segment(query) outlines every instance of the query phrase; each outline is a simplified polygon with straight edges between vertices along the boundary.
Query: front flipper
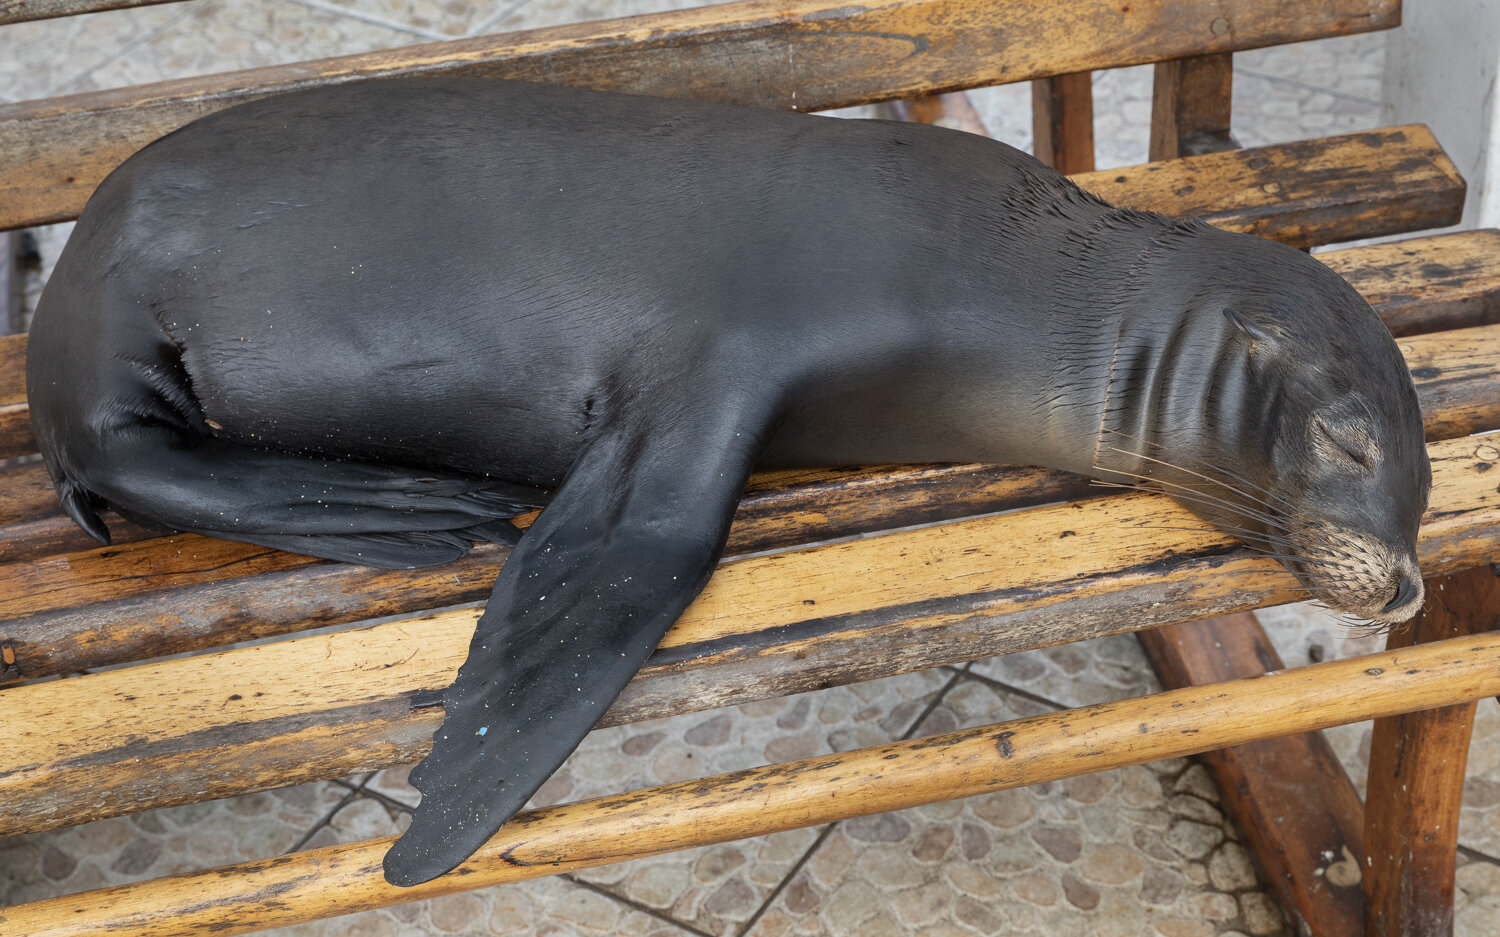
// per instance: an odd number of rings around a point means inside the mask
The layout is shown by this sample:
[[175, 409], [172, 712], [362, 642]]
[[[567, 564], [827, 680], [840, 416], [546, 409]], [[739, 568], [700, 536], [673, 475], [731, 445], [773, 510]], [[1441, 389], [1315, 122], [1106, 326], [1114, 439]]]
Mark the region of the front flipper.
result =
[[384, 857], [385, 878], [394, 885], [412, 886], [442, 875], [470, 856], [508, 821], [578, 745], [706, 582], [722, 550], [730, 520], [763, 433], [763, 423], [720, 410], [688, 426], [685, 413], [672, 414], [678, 425], [668, 429], [636, 425], [605, 432], [582, 454], [563, 486], [504, 566], [456, 680], [445, 693], [445, 719], [430, 753], [409, 778], [423, 795], [411, 826]]

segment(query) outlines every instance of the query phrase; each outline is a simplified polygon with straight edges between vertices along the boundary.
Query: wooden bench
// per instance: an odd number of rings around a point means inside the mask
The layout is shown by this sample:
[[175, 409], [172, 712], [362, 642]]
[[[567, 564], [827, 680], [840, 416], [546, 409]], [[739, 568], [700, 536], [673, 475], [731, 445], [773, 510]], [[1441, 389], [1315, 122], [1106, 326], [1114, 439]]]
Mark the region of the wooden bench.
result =
[[[0, 909], [0, 933], [238, 933], [625, 859], [1381, 717], [1372, 772], [1366, 887], [1322, 879], [1323, 853], [1364, 855], [1358, 798], [1315, 735], [1212, 755], [1233, 810], [1290, 918], [1316, 934], [1371, 933], [1429, 933], [1451, 898], [1457, 795], [1473, 699], [1500, 692], [1500, 634], [1479, 635], [1500, 613], [1492, 561], [1500, 552], [1500, 442], [1468, 435], [1500, 428], [1500, 232], [1482, 230], [1319, 254], [1370, 299], [1400, 339], [1423, 403], [1435, 483], [1419, 551], [1433, 601], [1411, 634], [1430, 644], [1248, 679], [1278, 661], [1251, 618], [1181, 625], [1299, 599], [1293, 578], [1229, 538], [1204, 531], [1171, 501], [1142, 493], [1106, 493], [1078, 477], [1036, 468], [972, 465], [881, 467], [758, 474], [735, 517], [727, 561], [602, 724], [721, 706], [1096, 636], [1140, 630], [1172, 692], [534, 812], [511, 825], [457, 873], [407, 891], [382, 882], [383, 839]], [[455, 73], [512, 77], [811, 110], [917, 96], [908, 113], [931, 121], [962, 102], [934, 94], [1004, 82], [1035, 80], [1039, 150], [1107, 199], [1308, 246], [1453, 224], [1464, 186], [1432, 136], [1418, 125], [1238, 151], [1228, 135], [1229, 54], [1240, 49], [1395, 26], [1397, 2], [1090, 2], [898, 0], [876, 7], [751, 2], [548, 29], [0, 106], [0, 229], [72, 218], [104, 173], [145, 143], [210, 110], [278, 90], [385, 75]], [[160, 537], [113, 518], [114, 545], [100, 549], [61, 515], [40, 464], [23, 460], [0, 470], [0, 660], [0, 727], [0, 834], [37, 831], [141, 810], [346, 775], [420, 759], [441, 716], [438, 695], [464, 657], [476, 610], [427, 611], [483, 598], [506, 551], [490, 544], [445, 567], [399, 572], [355, 568], [192, 535]], [[1150, 165], [1088, 173], [1087, 70], [1159, 61]], [[24, 395], [25, 336], [0, 338], [0, 459], [32, 453]], [[1308, 776], [1301, 793], [1268, 801], [1266, 759], [1277, 773]], [[152, 659], [270, 637], [282, 640], [162, 662]], [[1258, 823], [1271, 806], [1307, 816], [1306, 823]], [[393, 615], [399, 620], [312, 634], [298, 633]], [[128, 662], [134, 666], [53, 680], [39, 679]]]

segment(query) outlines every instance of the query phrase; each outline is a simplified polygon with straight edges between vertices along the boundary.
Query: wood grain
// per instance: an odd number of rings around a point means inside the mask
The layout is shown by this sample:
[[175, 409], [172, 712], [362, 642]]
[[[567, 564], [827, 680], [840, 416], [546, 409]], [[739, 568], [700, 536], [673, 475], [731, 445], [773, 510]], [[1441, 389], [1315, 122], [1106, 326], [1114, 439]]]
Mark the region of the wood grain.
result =
[[[1113, 203], [1183, 217], [1202, 215], [1217, 227], [1267, 237], [1302, 248], [1341, 241], [1457, 224], [1462, 209], [1464, 182], [1425, 125], [1411, 125], [1266, 147], [1250, 148], [1185, 157], [1178, 160], [1079, 175], [1073, 181]], [[1295, 219], [1287, 216], [1287, 206], [1299, 206]], [[1399, 205], [1389, 200], [1400, 193]]]
[[1194, 56], [1158, 63], [1154, 68], [1153, 106], [1147, 159], [1156, 161], [1233, 149], [1238, 147], [1231, 134], [1232, 55], [1227, 53]]
[[1091, 172], [1095, 169], [1092, 96], [1092, 72], [1083, 72], [1038, 79], [1032, 82], [1033, 152], [1037, 159], [1068, 175]]
[[1128, 4], [1056, 4], [1049, 0], [889, 0], [871, 5], [849, 5], [837, 0], [750, 1], [439, 43], [0, 106], [0, 229], [74, 218], [100, 180], [131, 153], [193, 119], [242, 101], [285, 90], [397, 75], [462, 75], [515, 78], [675, 97], [698, 98], [785, 109], [815, 110], [1237, 49], [1387, 28], [1399, 23], [1399, 0], [1329, 0], [1314, 7], [1296, 0], [1135, 0]]
[[[1471, 700], [1443, 707], [1377, 718], [1372, 733], [1365, 830], [1365, 933], [1371, 937], [1433, 937], [1453, 933], [1454, 885], [1460, 809], [1465, 779], [1465, 769], [1476, 702]], [[1387, 642], [1388, 651], [1500, 630], [1500, 582], [1489, 564], [1429, 581], [1427, 603], [1409, 627], [1390, 631]]]
[[[1198, 758], [1215, 778], [1225, 811], [1242, 837], [1264, 884], [1269, 888], [1297, 933], [1331, 937], [1362, 937], [1363, 909], [1361, 882], [1364, 812], [1360, 797], [1323, 734], [1316, 732], [1267, 739], [1199, 754]], [[1253, 614], [1245, 613], [1136, 632], [1164, 686], [1170, 689], [1207, 684], [1283, 670], [1285, 666]]]
[[1319, 253], [1314, 256], [1349, 281], [1374, 306], [1393, 333], [1398, 336], [1500, 322], [1500, 231], [1488, 229], [1405, 239], [1383, 244]]
[[181, 0], [0, 0], [0, 26], [15, 23], [127, 8], [153, 5], [171, 2], [181, 2]]
[[521, 814], [455, 872], [406, 890], [384, 883], [380, 862], [393, 837], [347, 844], [0, 909], [0, 926], [31, 937], [57, 937], [128, 932], [139, 937], [226, 935], [297, 923], [536, 877], [930, 803], [987, 794], [1057, 779], [1381, 716], [1469, 700], [1500, 691], [1500, 635], [1483, 635], [1076, 709], [961, 731], [705, 778]]
[[[13, 560], [0, 566], [0, 637], [17, 648], [18, 664], [3, 683], [323, 626], [483, 599], [506, 550], [483, 545], [461, 560], [426, 570], [388, 571], [325, 562], [238, 543], [187, 535], [161, 538], [116, 522], [125, 539], [104, 549], [96, 546], [59, 511], [40, 465], [27, 465], [0, 476], [0, 552]], [[866, 533], [1090, 496], [1101, 491], [1079, 476], [1036, 468], [968, 464], [768, 473], [755, 478], [735, 517], [727, 550], [730, 557]], [[1401, 340], [1413, 366], [1432, 439], [1500, 426], [1500, 325], [1496, 325]], [[46, 552], [55, 542], [67, 545], [66, 551]]]
[[[1289, 573], [1215, 532], [1179, 529], [1199, 526], [1190, 516], [1162, 497], [1134, 493], [1051, 506], [724, 563], [602, 723], [617, 723], [771, 697], [1041, 646], [1291, 601], [1301, 595]], [[4, 689], [7, 719], [0, 723], [0, 829], [21, 832], [181, 802], [336, 776], [422, 757], [434, 715], [423, 710], [464, 659], [477, 610], [459, 609], [381, 625]], [[1500, 497], [1475, 439], [1433, 443], [1434, 491], [1419, 550], [1425, 572], [1437, 575], [1488, 560], [1500, 549]], [[359, 738], [362, 746], [338, 751], [337, 739]]]

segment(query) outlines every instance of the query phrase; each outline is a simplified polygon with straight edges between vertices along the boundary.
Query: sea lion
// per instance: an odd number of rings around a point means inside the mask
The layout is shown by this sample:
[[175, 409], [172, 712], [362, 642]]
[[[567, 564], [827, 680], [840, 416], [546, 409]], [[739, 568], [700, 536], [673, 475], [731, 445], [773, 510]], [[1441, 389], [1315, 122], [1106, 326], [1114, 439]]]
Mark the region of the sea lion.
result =
[[1320, 263], [1284, 245], [1106, 204], [1020, 151], [986, 138], [921, 125], [823, 117], [498, 81], [429, 78], [352, 84], [275, 96], [210, 115], [151, 144], [111, 174], [90, 200], [41, 300], [30, 339], [28, 390], [36, 437], [66, 511], [102, 541], [101, 506], [159, 525], [372, 565], [415, 566], [460, 556], [473, 538], [517, 539], [506, 519], [529, 505], [547, 504], [501, 571], [428, 757], [411, 775], [423, 795], [412, 825], [384, 860], [388, 881], [411, 886], [454, 868], [499, 828], [576, 746], [707, 580], [752, 466], [968, 461], [1038, 464], [1159, 489], [1282, 561], [1326, 604], [1367, 618], [1396, 622], [1414, 614], [1423, 594], [1413, 548], [1430, 481], [1416, 394], [1396, 345], [1361, 296]]

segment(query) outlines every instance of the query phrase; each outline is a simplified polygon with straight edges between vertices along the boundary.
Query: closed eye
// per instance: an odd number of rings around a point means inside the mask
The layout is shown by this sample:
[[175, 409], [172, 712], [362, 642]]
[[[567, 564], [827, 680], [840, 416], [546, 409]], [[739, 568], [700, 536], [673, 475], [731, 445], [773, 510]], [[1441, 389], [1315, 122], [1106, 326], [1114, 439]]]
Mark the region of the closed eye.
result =
[[1312, 421], [1314, 431], [1313, 438], [1315, 447], [1331, 460], [1347, 459], [1366, 469], [1374, 465], [1378, 456], [1378, 451], [1373, 437], [1366, 427], [1356, 422], [1346, 422], [1325, 419], [1321, 414], [1314, 414]]

